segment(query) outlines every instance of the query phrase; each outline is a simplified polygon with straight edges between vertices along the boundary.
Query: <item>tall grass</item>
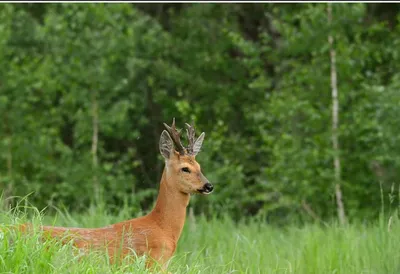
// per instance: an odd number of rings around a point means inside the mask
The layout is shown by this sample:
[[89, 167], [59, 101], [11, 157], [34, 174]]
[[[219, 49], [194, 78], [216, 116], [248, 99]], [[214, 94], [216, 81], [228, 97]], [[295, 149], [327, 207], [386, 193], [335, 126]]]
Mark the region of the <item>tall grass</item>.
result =
[[[373, 224], [354, 223], [343, 227], [333, 223], [328, 225], [314, 224], [299, 226], [276, 227], [259, 221], [251, 220], [235, 223], [228, 217], [220, 219], [188, 218], [175, 255], [170, 264], [169, 269], [172, 273], [338, 273], [400, 273], [400, 222], [394, 213], [388, 226], [388, 218], [383, 217]], [[9, 224], [22, 223], [28, 219], [35, 224], [40, 224], [88, 227], [98, 227], [134, 217], [130, 216], [128, 208], [123, 208], [118, 216], [108, 214], [105, 205], [89, 208], [86, 214], [72, 214], [61, 212], [55, 216], [44, 215], [33, 208], [22, 207], [20, 211], [1, 212], [0, 219], [2, 232], [0, 236], [0, 273], [149, 273], [144, 267], [144, 260], [139, 258], [135, 263], [124, 262], [119, 265], [109, 265], [105, 253], [93, 253], [82, 256], [70, 245], [63, 245], [54, 240], [43, 242], [39, 240], [40, 232], [28, 236], [6, 229]]]

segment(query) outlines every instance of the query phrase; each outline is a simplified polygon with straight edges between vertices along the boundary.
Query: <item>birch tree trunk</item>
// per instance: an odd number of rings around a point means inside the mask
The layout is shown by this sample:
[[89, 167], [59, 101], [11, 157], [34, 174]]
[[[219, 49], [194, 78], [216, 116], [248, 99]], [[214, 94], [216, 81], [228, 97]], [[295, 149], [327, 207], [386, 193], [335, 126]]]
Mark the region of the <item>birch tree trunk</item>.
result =
[[[338, 91], [337, 82], [336, 59], [336, 54], [334, 46], [334, 39], [332, 33], [329, 33], [328, 39], [330, 46], [330, 59], [331, 77], [332, 103], [332, 145], [334, 153], [334, 171], [335, 189], [335, 193], [337, 205], [337, 209], [339, 220], [342, 225], [347, 222], [345, 212], [343, 201], [343, 197], [341, 189], [341, 168], [339, 138], [338, 134], [339, 118], [339, 106]], [[328, 23], [331, 27], [332, 23], [332, 4], [328, 2]]]

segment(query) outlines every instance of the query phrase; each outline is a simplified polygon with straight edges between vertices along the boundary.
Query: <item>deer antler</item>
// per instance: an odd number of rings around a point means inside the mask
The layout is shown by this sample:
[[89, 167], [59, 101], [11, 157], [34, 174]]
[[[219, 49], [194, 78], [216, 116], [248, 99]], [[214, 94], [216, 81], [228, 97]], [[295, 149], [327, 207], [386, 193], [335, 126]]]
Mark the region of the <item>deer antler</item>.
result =
[[175, 122], [175, 118], [173, 118], [173, 121], [171, 127], [164, 123], [164, 125], [169, 134], [175, 145], [176, 150], [178, 151], [180, 155], [184, 155], [185, 153], [185, 149], [182, 144], [180, 140], [180, 132], [176, 129]]
[[187, 123], [185, 123], [188, 128], [186, 130], [189, 144], [188, 145], [187, 150], [188, 154], [194, 154], [193, 151], [194, 153], [193, 149], [195, 141], [195, 131], [194, 127]]

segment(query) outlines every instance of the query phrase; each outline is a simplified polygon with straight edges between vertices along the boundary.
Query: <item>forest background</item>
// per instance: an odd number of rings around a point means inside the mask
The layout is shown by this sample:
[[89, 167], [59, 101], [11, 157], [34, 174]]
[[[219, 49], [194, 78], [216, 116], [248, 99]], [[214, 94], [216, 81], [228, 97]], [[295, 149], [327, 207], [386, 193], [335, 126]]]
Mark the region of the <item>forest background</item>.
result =
[[[100, 200], [113, 212], [127, 204], [132, 212], [148, 211], [154, 203], [164, 165], [157, 146], [164, 122], [171, 123], [174, 116], [178, 127], [183, 128], [185, 122], [194, 123], [198, 133], [206, 131], [203, 149], [197, 158], [205, 174], [215, 187], [213, 195], [193, 198], [190, 206], [195, 214], [213, 215], [226, 214], [237, 220], [244, 216], [257, 216], [274, 223], [337, 218], [337, 185], [341, 193], [344, 211], [348, 219], [369, 220], [376, 219], [383, 209], [399, 204], [400, 146], [400, 127], [397, 120], [400, 115], [400, 4], [332, 4], [330, 13], [326, 4], [147, 4], [1, 4], [0, 11], [0, 188], [3, 192], [4, 206], [15, 205], [20, 197], [28, 196], [31, 203], [41, 209], [60, 207], [79, 213]], [[332, 66], [332, 51], [336, 55], [335, 72], [337, 76], [338, 105], [337, 130], [333, 127]], [[339, 144], [335, 149], [331, 142], [336, 134]], [[334, 167], [335, 158], [340, 160], [340, 168]]]

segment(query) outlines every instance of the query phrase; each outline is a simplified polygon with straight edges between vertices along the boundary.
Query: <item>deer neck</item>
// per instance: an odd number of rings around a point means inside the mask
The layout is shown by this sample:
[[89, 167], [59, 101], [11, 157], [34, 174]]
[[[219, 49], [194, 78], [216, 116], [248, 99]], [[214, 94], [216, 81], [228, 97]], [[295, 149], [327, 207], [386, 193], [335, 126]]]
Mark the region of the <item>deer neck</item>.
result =
[[169, 182], [170, 179], [168, 178], [165, 167], [164, 169], [160, 184], [159, 192], [155, 206], [150, 215], [158, 224], [162, 229], [164, 231], [168, 234], [177, 242], [179, 238], [183, 228], [186, 216], [186, 209], [190, 199], [190, 194], [183, 193], [170, 186], [173, 185], [173, 182]]

